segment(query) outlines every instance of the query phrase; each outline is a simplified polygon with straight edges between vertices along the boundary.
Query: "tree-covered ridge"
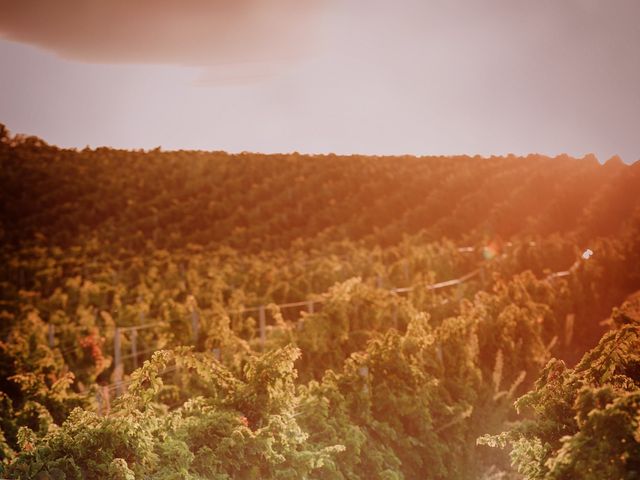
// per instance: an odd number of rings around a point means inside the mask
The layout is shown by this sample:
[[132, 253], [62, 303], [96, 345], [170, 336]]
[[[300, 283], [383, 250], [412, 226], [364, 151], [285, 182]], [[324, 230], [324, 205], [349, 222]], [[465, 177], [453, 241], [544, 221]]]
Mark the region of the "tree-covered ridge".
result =
[[405, 236], [424, 231], [428, 239], [439, 240], [443, 235], [468, 244], [486, 233], [508, 237], [517, 234], [579, 233], [583, 240], [592, 236], [616, 234], [638, 203], [640, 168], [612, 160], [602, 167], [593, 157], [578, 160], [565, 156], [550, 158], [534, 154], [528, 157], [391, 157], [228, 154], [221, 152], [120, 151], [103, 148], [79, 151], [58, 149], [33, 139], [6, 137], [0, 145], [2, 225], [5, 242], [20, 243], [39, 234], [52, 246], [81, 244], [96, 236], [114, 246], [142, 249], [148, 241], [159, 248], [177, 249], [189, 245], [225, 245], [246, 251], [287, 248], [297, 241], [313, 245], [346, 239], [365, 240], [370, 244], [394, 245]]

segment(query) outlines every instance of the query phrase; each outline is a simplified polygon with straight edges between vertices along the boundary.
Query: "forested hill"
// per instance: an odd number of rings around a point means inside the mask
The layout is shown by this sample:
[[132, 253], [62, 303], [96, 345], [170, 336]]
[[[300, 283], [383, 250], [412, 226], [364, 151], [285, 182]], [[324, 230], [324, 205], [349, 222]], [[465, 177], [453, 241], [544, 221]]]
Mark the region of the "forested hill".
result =
[[194, 245], [224, 245], [247, 251], [285, 249], [294, 243], [319, 244], [346, 239], [384, 246], [397, 244], [405, 236], [421, 232], [424, 240], [440, 240], [443, 236], [462, 243], [488, 238], [559, 233], [580, 240], [617, 234], [640, 203], [640, 164], [625, 165], [616, 156], [602, 165], [591, 155], [578, 160], [564, 155], [553, 158], [537, 155], [522, 157], [384, 157], [288, 154], [284, 155], [188, 151], [127, 151], [104, 148], [78, 151], [55, 148], [34, 137], [9, 136], [3, 127], [0, 148], [0, 194], [2, 243], [18, 245], [37, 238], [39, 243], [62, 246], [79, 245], [94, 237], [108, 244], [138, 250], [149, 245], [168, 250]]
[[[313, 479], [523, 479], [612, 478], [637, 479], [640, 471], [638, 321], [632, 312], [639, 300], [628, 295], [640, 290], [640, 162], [627, 167], [616, 157], [602, 165], [593, 157], [396, 157], [273, 155], [180, 151], [63, 150], [32, 137], [12, 136], [0, 127], [0, 477], [21, 479]], [[507, 446], [508, 454], [487, 446]], [[512, 406], [519, 396], [520, 415]]]

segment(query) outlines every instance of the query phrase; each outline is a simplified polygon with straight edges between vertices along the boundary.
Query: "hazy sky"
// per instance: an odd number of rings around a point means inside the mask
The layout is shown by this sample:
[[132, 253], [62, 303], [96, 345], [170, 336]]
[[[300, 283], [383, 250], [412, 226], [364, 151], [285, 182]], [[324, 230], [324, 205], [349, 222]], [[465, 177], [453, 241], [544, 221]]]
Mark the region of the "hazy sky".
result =
[[110, 146], [132, 148], [192, 148], [237, 151], [392, 154], [444, 154], [567, 153], [578, 156], [593, 151], [602, 161], [616, 153], [629, 163], [640, 158], [640, 0], [66, 0], [0, 0], [0, 120], [13, 132], [34, 134], [61, 146]]

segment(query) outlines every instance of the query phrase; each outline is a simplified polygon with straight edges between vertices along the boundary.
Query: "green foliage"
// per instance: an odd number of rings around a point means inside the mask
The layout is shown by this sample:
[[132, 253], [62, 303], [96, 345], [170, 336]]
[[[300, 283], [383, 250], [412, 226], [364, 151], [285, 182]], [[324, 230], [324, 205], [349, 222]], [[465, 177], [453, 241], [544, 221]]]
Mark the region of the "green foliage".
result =
[[378, 245], [397, 245], [404, 235], [425, 232], [428, 238], [479, 239], [484, 232], [508, 238], [521, 233], [545, 235], [580, 231], [585, 237], [616, 235], [638, 205], [639, 174], [628, 166], [604, 167], [593, 161], [573, 159], [565, 155], [553, 158], [535, 154], [523, 159], [514, 156], [485, 158], [457, 157], [366, 157], [362, 156], [229, 154], [222, 152], [137, 152], [106, 149], [75, 151], [52, 147], [37, 139], [17, 137], [9, 141], [6, 133], [0, 152], [0, 179], [5, 187], [0, 194], [0, 203], [6, 206], [2, 220], [3, 235], [12, 243], [43, 236], [55, 246], [82, 245], [96, 235], [112, 246], [126, 247], [140, 252], [150, 240], [157, 248], [171, 250], [188, 245], [224, 245], [251, 251], [287, 249], [299, 242], [314, 246], [345, 239], [362, 240]]
[[632, 306], [628, 303], [614, 312], [613, 322], [618, 327], [604, 336], [596, 347], [586, 353], [575, 369], [567, 369], [562, 361], [554, 360], [549, 362], [536, 382], [535, 389], [518, 400], [515, 406], [520, 410], [531, 412], [532, 418], [523, 421], [508, 432], [496, 437], [485, 437], [480, 440], [493, 446], [511, 445], [511, 454], [514, 465], [527, 479], [566, 479], [577, 478], [594, 479], [607, 478], [634, 479], [640, 477], [640, 321], [623, 313]]
[[[187, 349], [159, 352], [133, 375], [127, 393], [119, 399], [110, 415], [105, 418], [81, 409], [75, 409], [61, 426], [40, 437], [30, 430], [20, 430], [21, 452], [7, 470], [7, 474], [20, 479], [38, 478], [43, 472], [55, 478], [142, 478], [149, 476], [160, 479], [187, 478], [245, 478], [249, 479], [270, 478], [293, 479], [319, 468], [343, 447], [334, 445], [317, 448], [306, 442], [308, 436], [298, 425], [294, 412], [297, 402], [295, 392], [293, 363], [299, 354], [294, 348], [284, 348], [250, 360], [238, 379], [210, 355], [192, 353]], [[164, 385], [163, 375], [171, 365], [191, 374], [206, 386], [206, 395], [194, 397], [179, 407], [169, 411], [156, 401]]]
[[74, 378], [73, 374], [67, 371], [59, 352], [53, 351], [46, 345], [45, 326], [35, 310], [24, 310], [5, 341], [0, 341], [0, 460], [12, 458], [18, 441], [20, 428], [27, 427], [43, 435], [65, 419], [74, 407], [87, 405], [86, 399], [72, 392], [70, 386]]
[[[508, 432], [483, 438], [488, 445], [510, 446], [514, 464], [528, 478], [629, 478], [637, 468], [638, 389], [637, 326], [626, 310], [613, 316], [615, 329], [573, 369], [566, 369], [605, 332], [600, 320], [629, 293], [640, 288], [638, 169], [564, 157], [441, 158], [228, 154], [221, 152], [129, 152], [106, 149], [65, 151], [31, 138], [13, 137], [0, 127], [1, 216], [0, 221], [0, 453], [2, 475], [14, 478], [215, 479], [310, 478], [455, 479], [500, 477], [507, 468], [507, 456], [474, 443], [479, 435], [503, 431], [516, 418], [510, 403], [543, 377], [516, 403], [529, 417]], [[92, 396], [113, 379], [117, 327], [128, 391], [98, 412]], [[434, 290], [430, 284], [458, 277], [479, 268], [480, 272], [462, 284]], [[575, 261], [587, 246], [596, 253], [592, 259]], [[547, 277], [550, 272], [569, 268], [568, 277]], [[266, 343], [260, 338], [260, 319], [266, 322]], [[151, 323], [153, 328], [128, 329]]]
[[312, 314], [306, 314], [300, 319], [297, 327], [292, 335], [292, 341], [302, 349], [304, 356], [298, 366], [303, 379], [315, 378], [319, 379], [325, 371], [331, 369], [338, 370], [352, 353], [363, 350], [372, 339], [391, 328], [405, 331], [410, 315], [416, 314], [410, 304], [395, 294], [364, 284], [360, 278], [354, 278], [333, 286], [324, 297], [321, 310]]

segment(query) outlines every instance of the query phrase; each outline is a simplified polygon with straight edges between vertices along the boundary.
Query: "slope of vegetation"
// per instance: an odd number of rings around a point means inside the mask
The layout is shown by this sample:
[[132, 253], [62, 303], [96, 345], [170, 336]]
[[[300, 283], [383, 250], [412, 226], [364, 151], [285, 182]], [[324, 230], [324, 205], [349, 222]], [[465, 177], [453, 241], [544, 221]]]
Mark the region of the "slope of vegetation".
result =
[[4, 242], [16, 244], [40, 235], [55, 246], [82, 244], [96, 236], [113, 247], [141, 249], [151, 241], [156, 249], [181, 249], [189, 244], [230, 246], [245, 251], [266, 251], [304, 244], [318, 247], [334, 241], [363, 240], [369, 245], [396, 245], [405, 236], [422, 232], [425, 240], [439, 240], [443, 235], [464, 245], [488, 234], [507, 238], [517, 234], [576, 234], [579, 240], [616, 234], [639, 203], [640, 167], [625, 165], [616, 157], [601, 166], [592, 155], [579, 160], [564, 156], [553, 158], [536, 155], [526, 157], [390, 157], [229, 154], [222, 152], [117, 151], [104, 148], [79, 151], [58, 149], [33, 138], [3, 138], [0, 165], [3, 187], [0, 197]]
[[[12, 137], [0, 128], [1, 213], [0, 323], [0, 453], [3, 475], [11, 478], [218, 479], [233, 478], [397, 478], [458, 479], [523, 475], [527, 478], [603, 478], [589, 472], [609, 468], [607, 478], [637, 478], [637, 399], [640, 373], [637, 367], [637, 325], [627, 304], [602, 323], [630, 293], [640, 289], [640, 168], [612, 160], [601, 166], [594, 158], [358, 157], [98, 150], [61, 150], [34, 138]], [[466, 281], [435, 289], [429, 285], [460, 277]], [[594, 437], [611, 429], [614, 443]], [[514, 471], [507, 453], [485, 444], [509, 446]], [[585, 458], [592, 445], [599, 454]]]

